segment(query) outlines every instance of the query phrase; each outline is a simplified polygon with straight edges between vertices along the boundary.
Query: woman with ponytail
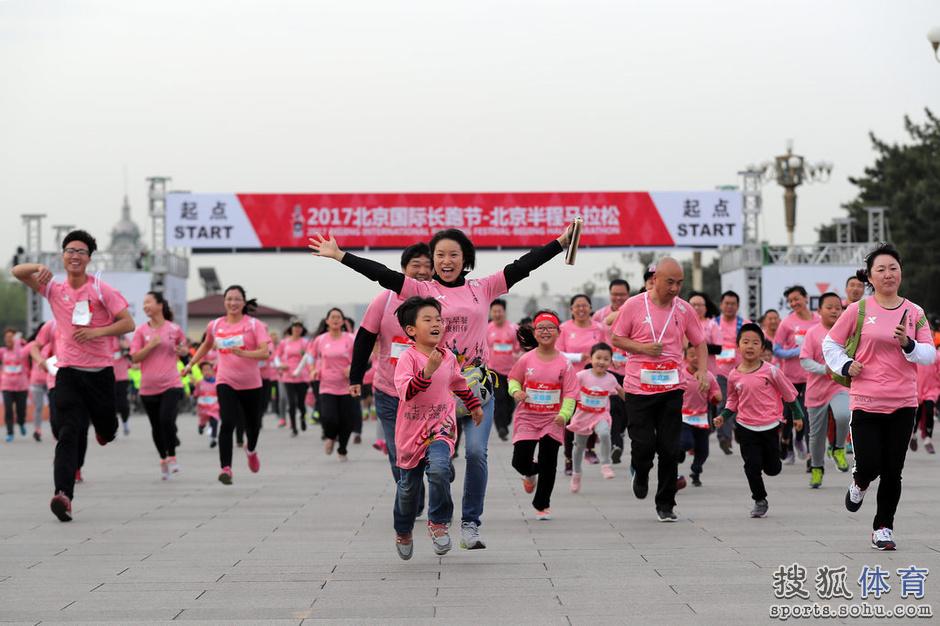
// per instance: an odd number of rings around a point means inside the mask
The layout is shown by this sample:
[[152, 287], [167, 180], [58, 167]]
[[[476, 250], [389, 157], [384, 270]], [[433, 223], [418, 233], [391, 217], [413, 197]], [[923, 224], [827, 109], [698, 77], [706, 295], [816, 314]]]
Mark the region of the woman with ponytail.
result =
[[256, 474], [260, 469], [260, 461], [257, 451], [263, 397], [261, 373], [258, 362], [270, 359], [270, 339], [266, 325], [250, 315], [258, 305], [255, 299], [248, 300], [243, 287], [233, 284], [225, 290], [223, 295], [226, 314], [210, 322], [206, 331], [206, 338], [182, 373], [183, 377], [215, 347], [218, 351], [218, 360], [216, 381], [221, 423], [219, 438], [220, 470], [219, 481], [226, 485], [232, 485], [232, 436], [238, 422], [244, 421], [247, 439], [246, 452], [249, 469]]
[[182, 329], [173, 322], [173, 314], [168, 303], [161, 293], [151, 291], [146, 294], [143, 301], [143, 310], [149, 319], [148, 323], [138, 327], [133, 336], [130, 349], [132, 362], [140, 364], [141, 376], [140, 397], [151, 425], [153, 441], [160, 458], [161, 478], [167, 480], [179, 470], [176, 454], [177, 431], [176, 422], [179, 404], [183, 395], [182, 383], [177, 364], [179, 357], [187, 353], [187, 341]]

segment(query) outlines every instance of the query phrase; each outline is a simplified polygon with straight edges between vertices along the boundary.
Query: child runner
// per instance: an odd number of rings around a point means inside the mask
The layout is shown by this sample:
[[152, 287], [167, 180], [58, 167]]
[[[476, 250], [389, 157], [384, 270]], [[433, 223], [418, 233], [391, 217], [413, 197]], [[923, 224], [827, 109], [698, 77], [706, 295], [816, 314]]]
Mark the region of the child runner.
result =
[[774, 476], [780, 473], [782, 466], [780, 455], [779, 423], [783, 420], [781, 400], [793, 411], [793, 426], [798, 432], [803, 426], [802, 410], [796, 400], [798, 395], [794, 386], [778, 368], [761, 360], [760, 356], [764, 341], [763, 333], [758, 324], [748, 323], [743, 325], [738, 335], [737, 348], [742, 362], [730, 372], [728, 379], [728, 396], [725, 407], [715, 421], [715, 427], [720, 428], [723, 422], [736, 414], [736, 433], [744, 464], [744, 469], [755, 504], [749, 515], [753, 518], [763, 518], [768, 512], [767, 494], [762, 475]]
[[829, 376], [830, 371], [825, 363], [822, 347], [824, 339], [843, 311], [841, 298], [833, 292], [827, 292], [819, 298], [820, 323], [813, 327], [806, 335], [801, 349], [800, 360], [802, 366], [808, 373], [805, 395], [810, 429], [809, 437], [811, 457], [811, 470], [810, 487], [815, 489], [822, 485], [830, 411], [835, 424], [836, 430], [832, 453], [832, 457], [839, 471], [847, 472], [849, 467], [845, 451], [845, 444], [850, 419], [848, 390]]
[[[679, 465], [685, 461], [685, 451], [692, 451], [693, 459], [690, 470], [690, 476], [693, 486], [702, 487], [700, 476], [709, 454], [709, 406], [717, 406], [722, 400], [721, 391], [716, 378], [711, 372], [707, 372], [709, 387], [705, 394], [700, 391], [697, 378], [698, 364], [695, 347], [690, 345], [685, 350], [685, 368], [683, 372], [684, 389], [682, 411], [682, 430], [680, 438]], [[711, 328], [716, 328], [712, 323]]]
[[449, 529], [454, 509], [450, 487], [455, 475], [451, 459], [455, 447], [456, 411], [455, 393], [464, 402], [473, 421], [478, 424], [484, 418], [480, 403], [470, 390], [452, 353], [439, 347], [444, 331], [440, 304], [433, 298], [411, 297], [395, 310], [401, 327], [414, 344], [399, 355], [394, 378], [399, 399], [395, 430], [395, 441], [400, 478], [397, 484], [397, 505], [393, 511], [397, 552], [402, 559], [410, 559], [413, 552], [412, 532], [420, 504], [418, 497], [424, 474], [428, 481], [428, 528], [435, 554], [444, 555], [451, 549]]
[[193, 396], [196, 400], [200, 434], [207, 425], [209, 429], [210, 448], [216, 448], [219, 423], [219, 407], [217, 394], [214, 362], [206, 360], [201, 364], [200, 369], [203, 378], [196, 384]]
[[[539, 311], [533, 321], [534, 339], [538, 347], [523, 355], [512, 368], [509, 377], [509, 390], [516, 403], [513, 425], [513, 449], [512, 465], [522, 476], [523, 487], [526, 493], [535, 493], [532, 503], [536, 511], [536, 520], [551, 520], [550, 500], [556, 476], [558, 451], [564, 440], [564, 427], [574, 413], [578, 388], [575, 370], [566, 356], [555, 348], [561, 322], [552, 311]], [[539, 457], [534, 461], [536, 445]]]
[[122, 337], [114, 337], [113, 342], [114, 351], [115, 393], [115, 405], [117, 413], [120, 418], [125, 436], [130, 435], [129, 422], [130, 411], [129, 394], [129, 343]]
[[0, 359], [2, 359], [2, 375], [0, 375], [0, 388], [2, 392], [7, 433], [6, 442], [12, 442], [14, 438], [14, 423], [19, 426], [20, 434], [26, 437], [26, 428], [25, 424], [28, 392], [29, 386], [29, 349], [22, 340], [19, 333], [14, 328], [7, 328], [4, 332], [4, 345], [0, 350]]
[[81, 453], [81, 440], [86, 436], [88, 424], [94, 424], [98, 444], [105, 445], [114, 440], [118, 425], [114, 403], [113, 347], [109, 338], [132, 332], [135, 327], [123, 296], [96, 276], [87, 275], [86, 270], [97, 247], [95, 239], [84, 230], [75, 230], [66, 235], [62, 243], [62, 261], [67, 276], [62, 282], [54, 281], [52, 273], [45, 265], [29, 263], [17, 265], [12, 271], [16, 278], [47, 299], [56, 322], [56, 347], [57, 365], [55, 402], [58, 437], [54, 462], [55, 494], [49, 506], [60, 522], [71, 521], [75, 479]]
[[132, 339], [130, 348], [132, 362], [140, 364], [141, 372], [140, 397], [151, 426], [152, 438], [160, 459], [161, 480], [168, 480], [172, 474], [180, 471], [176, 456], [177, 427], [176, 423], [179, 405], [183, 397], [182, 381], [177, 364], [179, 357], [188, 354], [188, 346], [182, 329], [173, 322], [174, 317], [169, 305], [161, 293], [148, 291], [143, 300], [143, 310], [149, 319], [148, 323], [137, 328]]
[[613, 479], [615, 474], [612, 468], [610, 455], [611, 451], [612, 396], [624, 396], [623, 389], [609, 370], [613, 357], [613, 349], [602, 341], [591, 348], [591, 368], [577, 371], [576, 375], [579, 390], [575, 413], [567, 427], [568, 431], [574, 433], [573, 470], [570, 486], [571, 493], [576, 493], [580, 490], [582, 475], [582, 462], [589, 436], [594, 433], [600, 443], [601, 453], [601, 474], [606, 479]]
[[347, 461], [347, 445], [361, 411], [358, 401], [350, 395], [349, 372], [353, 350], [354, 336], [346, 331], [345, 316], [339, 308], [333, 308], [328, 311], [325, 321], [326, 332], [318, 335], [309, 345], [308, 351], [315, 364], [315, 370], [319, 385], [318, 397], [320, 409], [320, 419], [325, 439], [324, 450], [329, 456], [338, 442], [337, 454], [340, 461]]
[[256, 300], [247, 300], [244, 289], [238, 285], [231, 285], [223, 292], [223, 300], [227, 314], [210, 322], [206, 331], [206, 338], [182, 372], [185, 377], [214, 347], [218, 349], [218, 361], [217, 392], [220, 410], [219, 452], [221, 469], [218, 479], [225, 485], [232, 485], [232, 437], [238, 421], [244, 422], [247, 438], [246, 455], [250, 471], [256, 473], [261, 469], [257, 448], [261, 419], [262, 383], [258, 362], [270, 358], [268, 330], [264, 324], [250, 315], [257, 306]]
[[[609, 293], [610, 303], [593, 314], [592, 319], [602, 325], [606, 332], [605, 342], [612, 346], [613, 358], [609, 370], [614, 376], [618, 383], [622, 388], [625, 371], [625, 367], [628, 357], [627, 353], [612, 345], [612, 326], [618, 317], [620, 309], [630, 296], [630, 286], [626, 280], [618, 278], [612, 280], [609, 284]], [[624, 434], [626, 427], [626, 417], [624, 400], [618, 395], [610, 396], [610, 409], [612, 421], [611, 428], [611, 441], [612, 447], [611, 458], [613, 464], [620, 464], [624, 446]]]

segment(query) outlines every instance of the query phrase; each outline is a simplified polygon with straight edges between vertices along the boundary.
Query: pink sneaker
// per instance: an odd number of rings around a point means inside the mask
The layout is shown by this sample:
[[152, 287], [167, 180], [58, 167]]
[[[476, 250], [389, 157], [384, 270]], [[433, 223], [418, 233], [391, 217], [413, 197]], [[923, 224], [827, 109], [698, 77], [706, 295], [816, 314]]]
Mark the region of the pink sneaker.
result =
[[611, 465], [607, 464], [603, 464], [601, 467], [601, 473], [604, 479], [611, 479], [615, 478], [615, 473]]
[[534, 492], [537, 484], [537, 476], [524, 476], [522, 479], [522, 484], [525, 492], [530, 494]]
[[373, 448], [377, 450], [386, 456], [388, 453], [388, 448], [386, 442], [380, 439], [373, 442]]
[[249, 470], [253, 473], [258, 473], [260, 469], [260, 460], [257, 451], [246, 451], [247, 458]]
[[222, 468], [218, 476], [218, 480], [225, 485], [231, 485], [233, 481], [233, 474], [230, 465]]
[[572, 473], [570, 484], [570, 491], [573, 493], [579, 493], [581, 486], [581, 480], [582, 476], [581, 473]]

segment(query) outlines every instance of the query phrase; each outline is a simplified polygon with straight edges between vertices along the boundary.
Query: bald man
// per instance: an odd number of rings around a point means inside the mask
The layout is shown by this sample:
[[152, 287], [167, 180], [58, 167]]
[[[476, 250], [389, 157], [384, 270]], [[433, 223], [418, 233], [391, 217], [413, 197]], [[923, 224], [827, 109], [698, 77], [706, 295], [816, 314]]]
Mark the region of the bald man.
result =
[[653, 466], [654, 456], [658, 456], [658, 482], [655, 500], [657, 518], [662, 522], [676, 522], [675, 505], [677, 466], [676, 452], [678, 448], [682, 421], [681, 412], [683, 396], [683, 357], [686, 340], [695, 347], [699, 367], [695, 376], [704, 394], [708, 390], [707, 367], [707, 348], [703, 331], [692, 306], [678, 297], [684, 278], [682, 267], [674, 258], [666, 257], [657, 263], [650, 290], [628, 299], [612, 329], [614, 345], [632, 355], [626, 365], [624, 383], [628, 421], [627, 429], [631, 440], [631, 469], [634, 495], [639, 499], [646, 498], [649, 488], [649, 474]]

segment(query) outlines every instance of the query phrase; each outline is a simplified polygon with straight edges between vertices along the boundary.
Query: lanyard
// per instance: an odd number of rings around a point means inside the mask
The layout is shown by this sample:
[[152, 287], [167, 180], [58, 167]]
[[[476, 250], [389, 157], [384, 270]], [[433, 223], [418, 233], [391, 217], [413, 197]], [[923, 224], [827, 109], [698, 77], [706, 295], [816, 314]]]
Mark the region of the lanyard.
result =
[[653, 339], [655, 343], [661, 343], [664, 335], [671, 321], [676, 308], [676, 302], [674, 297], [672, 308], [668, 316], [658, 339], [656, 337], [655, 329], [653, 325], [649, 304], [648, 291], [644, 295], [644, 299], [647, 315], [647, 321], [650, 327]]

